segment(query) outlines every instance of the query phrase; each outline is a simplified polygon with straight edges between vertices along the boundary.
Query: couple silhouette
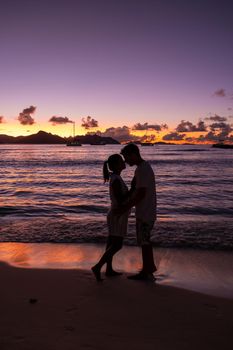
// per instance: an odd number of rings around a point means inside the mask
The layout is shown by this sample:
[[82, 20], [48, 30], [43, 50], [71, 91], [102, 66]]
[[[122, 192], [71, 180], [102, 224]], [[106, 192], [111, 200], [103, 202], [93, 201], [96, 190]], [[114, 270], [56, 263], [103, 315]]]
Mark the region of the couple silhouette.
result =
[[[122, 247], [124, 238], [127, 233], [128, 218], [132, 207], [135, 207], [137, 244], [141, 247], [142, 257], [142, 268], [137, 274], [128, 276], [128, 279], [136, 280], [153, 281], [155, 280], [153, 273], [157, 270], [154, 261], [152, 245], [150, 239], [152, 229], [156, 219], [156, 193], [155, 176], [152, 168], [148, 162], [141, 157], [137, 144], [129, 143], [121, 150], [121, 154], [113, 154], [104, 162], [103, 169], [103, 176], [105, 182], [109, 181], [109, 191], [111, 203], [107, 216], [108, 233], [109, 233], [105, 252], [100, 259], [97, 264], [91, 267], [97, 281], [102, 281], [101, 272], [102, 267], [106, 264], [106, 269], [105, 276], [110, 277], [121, 275], [121, 273], [114, 270], [113, 265], [113, 257]], [[126, 168], [125, 162], [130, 166], [137, 166], [131, 183], [131, 187], [129, 191], [120, 173]]]

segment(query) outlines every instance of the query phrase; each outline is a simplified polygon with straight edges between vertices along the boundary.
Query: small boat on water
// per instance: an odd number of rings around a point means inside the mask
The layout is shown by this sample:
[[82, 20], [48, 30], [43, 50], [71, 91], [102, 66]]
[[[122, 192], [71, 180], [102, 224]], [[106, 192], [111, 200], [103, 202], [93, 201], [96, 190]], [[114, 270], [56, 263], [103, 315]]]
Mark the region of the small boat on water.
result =
[[73, 147], [82, 146], [82, 144], [77, 140], [79, 139], [75, 139], [75, 122], [73, 122], [73, 139], [69, 141], [68, 141], [66, 145], [69, 146]]
[[233, 144], [228, 144], [220, 143], [216, 143], [218, 144], [213, 144], [212, 147], [216, 148], [229, 149], [233, 149]]
[[78, 140], [75, 140], [67, 142], [67, 144], [65, 145], [70, 146], [82, 146], [82, 145]]
[[153, 146], [154, 144], [150, 142], [141, 142], [141, 144], [140, 142], [141, 146]]
[[106, 145], [106, 142], [102, 141], [100, 142], [93, 142], [89, 144], [92, 145], [102, 145], [100, 146]]

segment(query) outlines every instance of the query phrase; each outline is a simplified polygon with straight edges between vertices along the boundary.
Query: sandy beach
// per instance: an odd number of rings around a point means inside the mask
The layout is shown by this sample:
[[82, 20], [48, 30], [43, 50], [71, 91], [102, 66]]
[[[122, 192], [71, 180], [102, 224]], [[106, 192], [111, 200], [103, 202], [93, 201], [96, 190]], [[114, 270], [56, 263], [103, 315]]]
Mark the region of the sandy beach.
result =
[[233, 304], [231, 299], [218, 298], [195, 292], [177, 288], [151, 283], [140, 282], [127, 280], [126, 275], [110, 279], [105, 279], [103, 283], [96, 283], [90, 271], [74, 269], [41, 269], [19, 268], [11, 266], [5, 263], [0, 264], [1, 283], [0, 296], [1, 304], [0, 350], [59, 349], [175, 349], [232, 349], [233, 331]]

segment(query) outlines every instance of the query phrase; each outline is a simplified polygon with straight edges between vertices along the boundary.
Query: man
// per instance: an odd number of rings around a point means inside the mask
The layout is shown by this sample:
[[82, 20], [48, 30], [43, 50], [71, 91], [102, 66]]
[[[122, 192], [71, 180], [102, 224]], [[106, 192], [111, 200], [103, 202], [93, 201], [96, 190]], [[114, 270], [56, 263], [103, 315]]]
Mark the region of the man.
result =
[[136, 227], [137, 241], [142, 249], [142, 269], [138, 274], [128, 277], [129, 279], [142, 280], [154, 280], [153, 272], [157, 271], [154, 261], [152, 245], [150, 241], [150, 235], [156, 219], [156, 199], [155, 176], [152, 168], [149, 163], [142, 158], [138, 147], [136, 144], [130, 143], [124, 147], [121, 151], [126, 163], [132, 166], [137, 165], [132, 183], [132, 187], [134, 188], [132, 198], [122, 211], [124, 211], [134, 206], [136, 209]]

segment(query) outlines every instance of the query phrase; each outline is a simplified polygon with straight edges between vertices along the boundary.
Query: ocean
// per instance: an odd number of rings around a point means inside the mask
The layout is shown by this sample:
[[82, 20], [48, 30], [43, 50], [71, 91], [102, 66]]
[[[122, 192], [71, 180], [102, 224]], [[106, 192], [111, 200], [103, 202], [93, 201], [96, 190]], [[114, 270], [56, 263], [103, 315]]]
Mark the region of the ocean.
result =
[[[119, 152], [122, 146], [117, 145], [70, 147], [63, 145], [0, 145], [0, 215], [1, 219], [0, 236], [0, 242], [28, 242], [87, 243], [105, 242], [107, 234], [106, 215], [109, 205], [108, 185], [103, 183], [102, 174], [102, 165], [109, 155]], [[221, 149], [215, 149], [207, 145], [157, 145], [152, 147], [140, 147], [142, 156], [149, 161], [155, 171], [156, 179], [158, 206], [158, 219], [153, 230], [152, 239], [154, 245], [162, 247], [186, 247], [212, 249], [233, 249], [233, 150]], [[136, 245], [134, 209], [129, 220], [129, 228], [125, 243], [129, 245]], [[135, 168], [128, 166], [121, 175], [129, 187]]]

